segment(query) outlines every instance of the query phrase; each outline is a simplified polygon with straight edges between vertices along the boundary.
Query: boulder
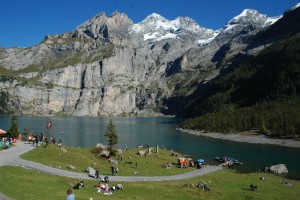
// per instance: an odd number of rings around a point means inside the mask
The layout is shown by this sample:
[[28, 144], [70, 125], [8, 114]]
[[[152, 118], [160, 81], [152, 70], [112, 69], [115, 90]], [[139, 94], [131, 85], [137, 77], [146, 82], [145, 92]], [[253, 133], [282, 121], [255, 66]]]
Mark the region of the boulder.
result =
[[103, 157], [109, 157], [110, 156], [110, 152], [106, 150], [102, 150], [104, 151], [101, 151], [99, 155]]
[[76, 169], [76, 167], [70, 164], [68, 166], [69, 169]]
[[108, 147], [100, 143], [97, 143], [95, 147], [95, 148], [108, 149]]
[[117, 190], [123, 190], [124, 189], [122, 184], [117, 184], [116, 187]]
[[138, 154], [143, 156], [144, 154], [145, 156], [146, 151], [144, 150], [140, 150], [139, 149]]
[[288, 170], [285, 164], [279, 164], [271, 166], [270, 166], [269, 170], [274, 173], [279, 174], [288, 173]]
[[109, 159], [108, 162], [115, 164], [119, 164], [118, 163], [117, 161], [113, 159]]
[[84, 170], [87, 172], [88, 172], [89, 176], [94, 176], [96, 171], [96, 170], [91, 167], [89, 167]]
[[118, 155], [122, 155], [123, 152], [122, 149], [118, 149], [117, 152]]
[[65, 153], [67, 153], [67, 150], [62, 147], [60, 150], [61, 151]]

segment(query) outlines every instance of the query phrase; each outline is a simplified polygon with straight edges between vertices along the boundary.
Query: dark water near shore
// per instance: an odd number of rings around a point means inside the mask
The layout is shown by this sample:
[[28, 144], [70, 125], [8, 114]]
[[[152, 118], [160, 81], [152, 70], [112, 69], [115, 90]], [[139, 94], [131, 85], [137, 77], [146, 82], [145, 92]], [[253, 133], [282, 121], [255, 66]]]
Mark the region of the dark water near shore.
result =
[[[26, 127], [31, 128], [31, 132], [39, 134], [44, 130], [48, 137], [54, 137], [62, 140], [63, 145], [78, 147], [91, 147], [99, 143], [105, 144], [104, 132], [109, 121], [111, 118], [116, 126], [119, 137], [118, 147], [123, 149], [127, 146], [132, 149], [138, 145], [145, 145], [165, 147], [181, 153], [189, 155], [194, 159], [201, 158], [205, 159], [208, 164], [218, 164], [213, 160], [215, 156], [221, 156], [225, 155], [236, 158], [242, 161], [244, 165], [235, 168], [243, 172], [251, 172], [271, 165], [283, 163], [287, 165], [289, 171], [288, 178], [300, 179], [300, 148], [292, 148], [270, 145], [242, 143], [191, 135], [176, 130], [179, 120], [172, 118], [122, 118], [94, 117], [55, 117], [51, 118], [53, 125], [51, 129], [46, 129], [46, 124], [49, 118], [47, 117], [18, 117], [20, 132]], [[4, 130], [9, 130], [11, 117], [0, 117], [0, 128]]]

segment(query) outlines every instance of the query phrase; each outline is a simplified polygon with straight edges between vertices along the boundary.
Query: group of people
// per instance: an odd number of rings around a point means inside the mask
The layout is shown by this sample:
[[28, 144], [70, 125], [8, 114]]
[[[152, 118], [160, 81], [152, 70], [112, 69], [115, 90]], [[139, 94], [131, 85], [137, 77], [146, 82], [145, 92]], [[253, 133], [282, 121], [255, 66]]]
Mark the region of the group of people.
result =
[[[99, 185], [93, 186], [97, 189], [97, 193], [103, 193], [101, 194], [111, 195], [113, 191], [123, 190], [123, 185], [121, 184], [117, 184], [111, 187], [109, 187], [108, 183], [102, 183], [101, 181], [97, 184]], [[67, 195], [66, 200], [75, 200], [75, 196], [71, 188], [70, 187], [67, 191]], [[81, 181], [76, 184], [77, 185], [69, 184], [71, 185], [73, 189], [80, 189], [84, 187], [84, 181]]]
[[[32, 143], [32, 145], [37, 146], [38, 146], [39, 141], [43, 143], [41, 144], [45, 144], [46, 149], [47, 148], [49, 144], [49, 141], [44, 132], [42, 132], [39, 136], [35, 134], [32, 134], [29, 139]], [[50, 139], [50, 143], [51, 145], [55, 145], [56, 143], [56, 141], [54, 137], [52, 136]], [[61, 144], [61, 139], [59, 139], [57, 144], [60, 148]]]
[[38, 144], [39, 140], [37, 135], [33, 134], [33, 136], [32, 134], [30, 138], [29, 138], [32, 143], [32, 145], [38, 147]]
[[0, 140], [0, 148], [2, 148], [2, 145], [5, 149], [9, 148], [10, 144], [10, 142], [8, 138], [4, 137]]
[[123, 190], [123, 186], [122, 184], [118, 184], [111, 187], [109, 187], [108, 183], [105, 183], [105, 184], [100, 181], [98, 185], [93, 187], [97, 188], [97, 193], [101, 193], [109, 195], [112, 194], [113, 191]]

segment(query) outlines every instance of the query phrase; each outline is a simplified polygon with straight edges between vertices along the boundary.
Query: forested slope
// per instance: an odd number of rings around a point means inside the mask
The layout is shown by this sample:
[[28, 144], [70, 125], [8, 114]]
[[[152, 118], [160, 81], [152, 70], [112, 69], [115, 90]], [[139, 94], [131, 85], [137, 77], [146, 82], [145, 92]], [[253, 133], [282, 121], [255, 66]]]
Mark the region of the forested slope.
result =
[[251, 129], [257, 129], [262, 132], [273, 136], [294, 137], [300, 133], [300, 33], [285, 39], [274, 43], [255, 56], [250, 56], [240, 55], [232, 65], [224, 71], [222, 75], [210, 82], [203, 90], [203, 94], [194, 99], [194, 100], [180, 116], [188, 117], [193, 119], [186, 120], [182, 125], [183, 128], [194, 129], [202, 129], [210, 131], [232, 132], [239, 131], [247, 131]]

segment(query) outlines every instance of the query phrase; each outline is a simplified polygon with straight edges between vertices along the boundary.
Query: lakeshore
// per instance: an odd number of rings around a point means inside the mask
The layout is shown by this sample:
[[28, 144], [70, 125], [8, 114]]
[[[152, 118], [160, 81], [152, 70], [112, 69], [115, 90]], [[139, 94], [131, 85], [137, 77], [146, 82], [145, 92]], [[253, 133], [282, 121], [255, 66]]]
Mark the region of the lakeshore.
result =
[[[114, 118], [114, 121], [119, 131], [119, 139], [118, 148], [123, 149], [127, 146], [130, 149], [136, 148], [136, 144], [155, 147], [158, 145], [160, 149], [164, 149], [173, 150], [189, 156], [194, 159], [202, 158], [210, 165], [215, 165], [214, 157], [225, 154], [243, 161], [244, 165], [237, 168], [240, 172], [253, 172], [257, 168], [262, 168], [280, 163], [284, 163], [288, 166], [289, 174], [289, 178], [300, 180], [299, 163], [300, 148], [290, 148], [273, 145], [258, 145], [242, 142], [237, 142], [193, 135], [184, 133], [176, 129], [179, 123], [176, 119], [170, 118]], [[51, 129], [44, 129], [49, 138], [53, 135], [57, 140], [61, 138], [63, 146], [74, 147], [74, 151], [80, 147], [84, 151], [88, 148], [94, 147], [96, 143], [105, 141], [103, 136], [109, 118], [97, 118], [59, 117], [53, 117], [53, 125]], [[30, 126], [31, 130], [35, 133], [42, 131], [48, 118], [44, 117], [19, 117], [20, 127]], [[152, 171], [148, 164], [147, 171], [138, 170], [140, 176], [145, 176], [150, 175], [154, 176], [161, 175], [167, 175], [161, 173], [166, 172], [161, 168]], [[94, 163], [94, 161], [81, 162], [81, 156], [77, 157], [77, 162], [72, 165], [80, 169], [87, 167], [84, 163]], [[0, 117], [0, 126], [7, 129], [10, 121], [10, 117]], [[120, 175], [127, 176], [133, 173], [134, 168], [120, 169]], [[66, 165], [55, 163], [50, 164], [42, 152], [40, 152], [42, 157], [46, 159], [44, 164], [65, 168]], [[105, 171], [101, 170], [101, 173], [110, 173], [109, 165], [105, 163], [100, 164], [105, 166]], [[178, 174], [179, 170], [173, 169], [168, 170], [168, 175], [173, 175]], [[68, 164], [72, 164], [74, 160], [70, 156]], [[52, 154], [62, 159], [57, 152]], [[74, 156], [82, 153], [74, 152]], [[82, 162], [82, 167], [76, 166]], [[142, 163], [139, 168], [143, 167]], [[59, 132], [63, 132], [62, 136]], [[156, 164], [163, 164], [161, 162]]]
[[181, 132], [187, 133], [192, 135], [209, 137], [219, 139], [229, 140], [231, 141], [248, 143], [259, 144], [263, 144], [276, 145], [283, 146], [287, 147], [300, 148], [300, 141], [290, 140], [292, 139], [285, 139], [269, 138], [264, 135], [252, 134], [246, 134], [240, 133], [232, 134], [214, 133], [202, 131], [188, 130], [184, 129], [180, 129]]

